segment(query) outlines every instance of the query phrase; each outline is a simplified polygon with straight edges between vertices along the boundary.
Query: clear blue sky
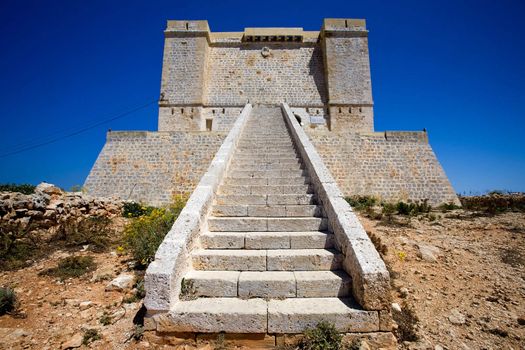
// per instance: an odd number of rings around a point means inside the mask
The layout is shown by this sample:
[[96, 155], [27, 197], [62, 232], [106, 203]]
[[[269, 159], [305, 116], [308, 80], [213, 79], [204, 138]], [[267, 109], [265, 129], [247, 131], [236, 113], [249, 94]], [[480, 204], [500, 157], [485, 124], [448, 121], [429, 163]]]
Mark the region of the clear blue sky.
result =
[[[156, 99], [159, 94], [164, 30], [166, 19], [208, 19], [212, 31], [242, 31], [244, 27], [271, 26], [291, 26], [318, 31], [325, 17], [366, 18], [369, 35], [376, 130], [428, 130], [431, 144], [457, 192], [480, 192], [492, 189], [525, 190], [525, 2], [520, 0], [466, 1], [251, 1], [99, 1], [42, 1], [0, 0], [0, 155], [19, 149], [20, 145], [30, 145], [95, 123]], [[156, 130], [157, 109], [154, 104], [140, 111], [70, 138], [25, 152], [0, 158], [0, 182], [36, 183], [46, 180], [67, 189], [76, 184], [82, 184], [104, 143], [106, 130]]]

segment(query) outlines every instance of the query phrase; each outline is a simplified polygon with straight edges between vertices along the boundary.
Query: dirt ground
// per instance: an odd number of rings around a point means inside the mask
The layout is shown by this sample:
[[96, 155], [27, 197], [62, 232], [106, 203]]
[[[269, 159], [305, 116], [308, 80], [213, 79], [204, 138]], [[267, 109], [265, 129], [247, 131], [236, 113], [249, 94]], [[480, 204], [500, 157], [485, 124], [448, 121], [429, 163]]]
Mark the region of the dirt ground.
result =
[[[437, 219], [395, 217], [397, 224], [390, 224], [360, 216], [369, 234], [378, 238], [386, 251], [384, 257], [392, 271], [393, 301], [403, 307], [407, 304], [412, 305], [418, 318], [417, 333], [419, 340], [408, 342], [400, 340], [399, 349], [525, 349], [525, 213], [507, 213], [494, 216], [478, 216], [460, 209], [446, 213], [435, 212]], [[135, 341], [133, 321], [141, 307], [141, 301], [127, 302], [133, 291], [104, 291], [108, 282], [123, 272], [133, 272], [132, 264], [128, 257], [118, 255], [114, 252], [94, 253], [85, 251], [74, 253], [94, 256], [98, 266], [97, 270], [81, 278], [62, 281], [49, 276], [42, 276], [37, 273], [56, 265], [57, 260], [73, 253], [62, 250], [21, 270], [0, 272], [0, 285], [14, 287], [19, 298], [20, 309], [17, 315], [0, 316], [0, 349], [61, 349], [69, 342], [77, 342], [88, 329], [96, 329], [101, 338], [79, 348], [108, 349], [152, 349], [158, 347], [144, 339]], [[105, 319], [110, 324], [104, 325], [100, 321]]]
[[525, 349], [525, 213], [506, 213], [494, 216], [481, 216], [461, 210], [445, 213], [434, 213], [438, 218], [432, 222], [427, 218], [407, 218], [395, 216], [400, 225], [393, 225], [359, 216], [369, 234], [379, 237], [386, 250], [384, 258], [392, 271], [393, 301], [401, 305], [407, 303], [413, 306], [419, 319], [418, 329], [419, 341], [410, 343], [400, 342], [400, 348], [423, 349]]

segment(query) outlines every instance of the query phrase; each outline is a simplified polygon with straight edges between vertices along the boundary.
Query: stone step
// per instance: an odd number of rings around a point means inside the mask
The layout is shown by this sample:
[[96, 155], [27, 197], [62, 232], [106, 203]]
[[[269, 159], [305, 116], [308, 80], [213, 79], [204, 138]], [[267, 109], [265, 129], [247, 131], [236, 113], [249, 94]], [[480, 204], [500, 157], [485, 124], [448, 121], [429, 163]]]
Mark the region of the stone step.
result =
[[379, 331], [379, 316], [377, 311], [366, 311], [361, 309], [352, 299], [326, 298], [291, 298], [282, 300], [270, 300], [268, 303], [268, 333], [300, 333], [309, 328], [315, 328], [319, 322], [324, 321], [334, 324], [336, 328], [339, 332], [375, 332]]
[[161, 331], [168, 332], [172, 331], [181, 332], [189, 332], [218, 333], [222, 332], [231, 333], [267, 333], [267, 302], [262, 299], [250, 299], [246, 300], [237, 298], [200, 298], [195, 300], [183, 301], [177, 302], [170, 311]]
[[295, 194], [279, 194], [271, 195], [273, 194], [263, 195], [233, 195], [217, 194], [215, 201], [215, 205], [303, 205], [316, 204], [316, 197], [312, 194], [303, 194], [299, 195]]
[[233, 170], [229, 172], [228, 176], [235, 178], [267, 178], [290, 177], [299, 177], [305, 175], [305, 171], [300, 169], [295, 170], [254, 170], [250, 171], [240, 170]]
[[220, 271], [309, 271], [336, 270], [340, 270], [342, 257], [340, 253], [329, 249], [287, 249], [265, 250], [235, 250], [231, 249], [223, 250], [202, 249], [193, 252], [192, 257], [193, 268], [197, 270]]
[[230, 195], [239, 195], [262, 194], [304, 194], [311, 193], [309, 185], [277, 185], [279, 186], [271, 185], [262, 186], [258, 185], [223, 185], [219, 187], [218, 192], [222, 194]]
[[290, 185], [309, 184], [311, 180], [307, 177], [303, 176], [294, 176], [296, 177], [276, 178], [239, 178], [225, 177], [223, 184], [230, 185], [257, 185], [261, 186], [268, 185]]
[[331, 270], [337, 270], [341, 269], [342, 259], [342, 255], [335, 250], [327, 249], [281, 249], [279, 250], [267, 250], [267, 266], [266, 270], [271, 271], [308, 271]]
[[280, 140], [278, 139], [258, 140], [250, 138], [251, 139], [245, 140], [247, 141], [241, 140], [241, 141], [237, 143], [237, 147], [256, 146], [268, 147], [277, 146], [275, 147], [286, 146], [293, 146], [294, 144], [290, 138], [286, 139], [282, 139]]
[[219, 217], [244, 217], [248, 216], [267, 217], [319, 217], [323, 216], [322, 206], [314, 205], [215, 205], [212, 209], [212, 215]]
[[279, 163], [275, 164], [266, 164], [251, 164], [238, 166], [234, 166], [230, 169], [235, 170], [239, 170], [252, 172], [259, 171], [297, 171], [303, 169], [302, 164], [289, 164], [285, 163], [283, 164]]
[[327, 218], [309, 217], [223, 217], [208, 217], [208, 227], [211, 232], [267, 232], [265, 231], [272, 232], [289, 231], [293, 232], [302, 231], [309, 231], [326, 230], [328, 226]]
[[256, 145], [250, 145], [252, 146], [239, 147], [239, 145], [236, 149], [236, 154], [260, 154], [262, 153], [267, 154], [295, 154], [295, 148], [291, 146], [272, 146], [264, 147]]
[[291, 154], [270, 155], [260, 154], [255, 155], [251, 154], [236, 154], [238, 153], [234, 154], [234, 160], [263, 160], [261, 161], [269, 160], [273, 160], [292, 159], [296, 160], [298, 159], [296, 154], [295, 153]]
[[189, 271], [184, 278], [187, 293], [192, 295], [183, 295], [187, 297], [231, 297], [252, 298], [256, 297], [267, 298], [296, 298], [347, 297], [351, 296], [351, 278], [342, 270], [334, 271], [242, 271]]
[[221, 271], [266, 271], [266, 250], [207, 250], [198, 250], [193, 252], [192, 259], [193, 268], [196, 270]]
[[321, 231], [306, 231], [302, 232], [206, 232], [201, 235], [200, 240], [203, 248], [210, 249], [239, 249], [258, 250], [281, 249], [317, 249], [332, 248], [335, 246], [333, 234]]
[[259, 165], [263, 165], [284, 164], [300, 165], [302, 164], [299, 158], [294, 158], [296, 159], [279, 159], [273, 160], [269, 159], [269, 160], [254, 159], [248, 160], [244, 159], [242, 160], [234, 159], [231, 164], [233, 164], [230, 166], [238, 166]]

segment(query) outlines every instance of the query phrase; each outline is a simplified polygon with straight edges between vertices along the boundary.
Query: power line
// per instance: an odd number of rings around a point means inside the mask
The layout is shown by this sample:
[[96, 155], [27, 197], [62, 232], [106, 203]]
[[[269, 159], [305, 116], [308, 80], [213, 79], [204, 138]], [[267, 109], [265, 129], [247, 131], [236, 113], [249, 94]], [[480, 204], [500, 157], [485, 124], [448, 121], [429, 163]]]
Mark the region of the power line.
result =
[[[78, 129], [67, 134], [63, 136], [58, 136], [50, 139], [51, 140], [44, 141], [34, 144], [31, 142], [27, 143], [26, 142], [27, 146], [21, 145], [17, 147], [15, 145], [15, 150], [0, 154], [0, 158], [4, 158], [8, 156], [24, 152], [60, 141], [64, 139], [72, 137], [107, 123], [124, 117], [143, 109], [157, 102], [156, 99], [147, 103], [134, 108], [125, 112], [119, 114], [110, 118], [100, 121], [88, 126]], [[52, 135], [44, 137], [48, 138], [52, 136]]]

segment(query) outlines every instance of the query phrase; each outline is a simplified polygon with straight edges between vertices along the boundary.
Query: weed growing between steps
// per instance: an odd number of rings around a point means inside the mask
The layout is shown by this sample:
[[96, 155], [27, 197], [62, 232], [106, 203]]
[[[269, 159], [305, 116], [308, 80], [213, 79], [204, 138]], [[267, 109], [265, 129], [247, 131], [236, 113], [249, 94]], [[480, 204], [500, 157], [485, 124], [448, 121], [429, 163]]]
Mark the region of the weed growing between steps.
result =
[[158, 208], [152, 209], [150, 213], [132, 219], [130, 223], [124, 228], [124, 246], [130, 250], [134, 258], [139, 266], [145, 267], [153, 260], [156, 251], [184, 207], [187, 200], [187, 196], [176, 196], [174, 200], [173, 204], [164, 208]]

